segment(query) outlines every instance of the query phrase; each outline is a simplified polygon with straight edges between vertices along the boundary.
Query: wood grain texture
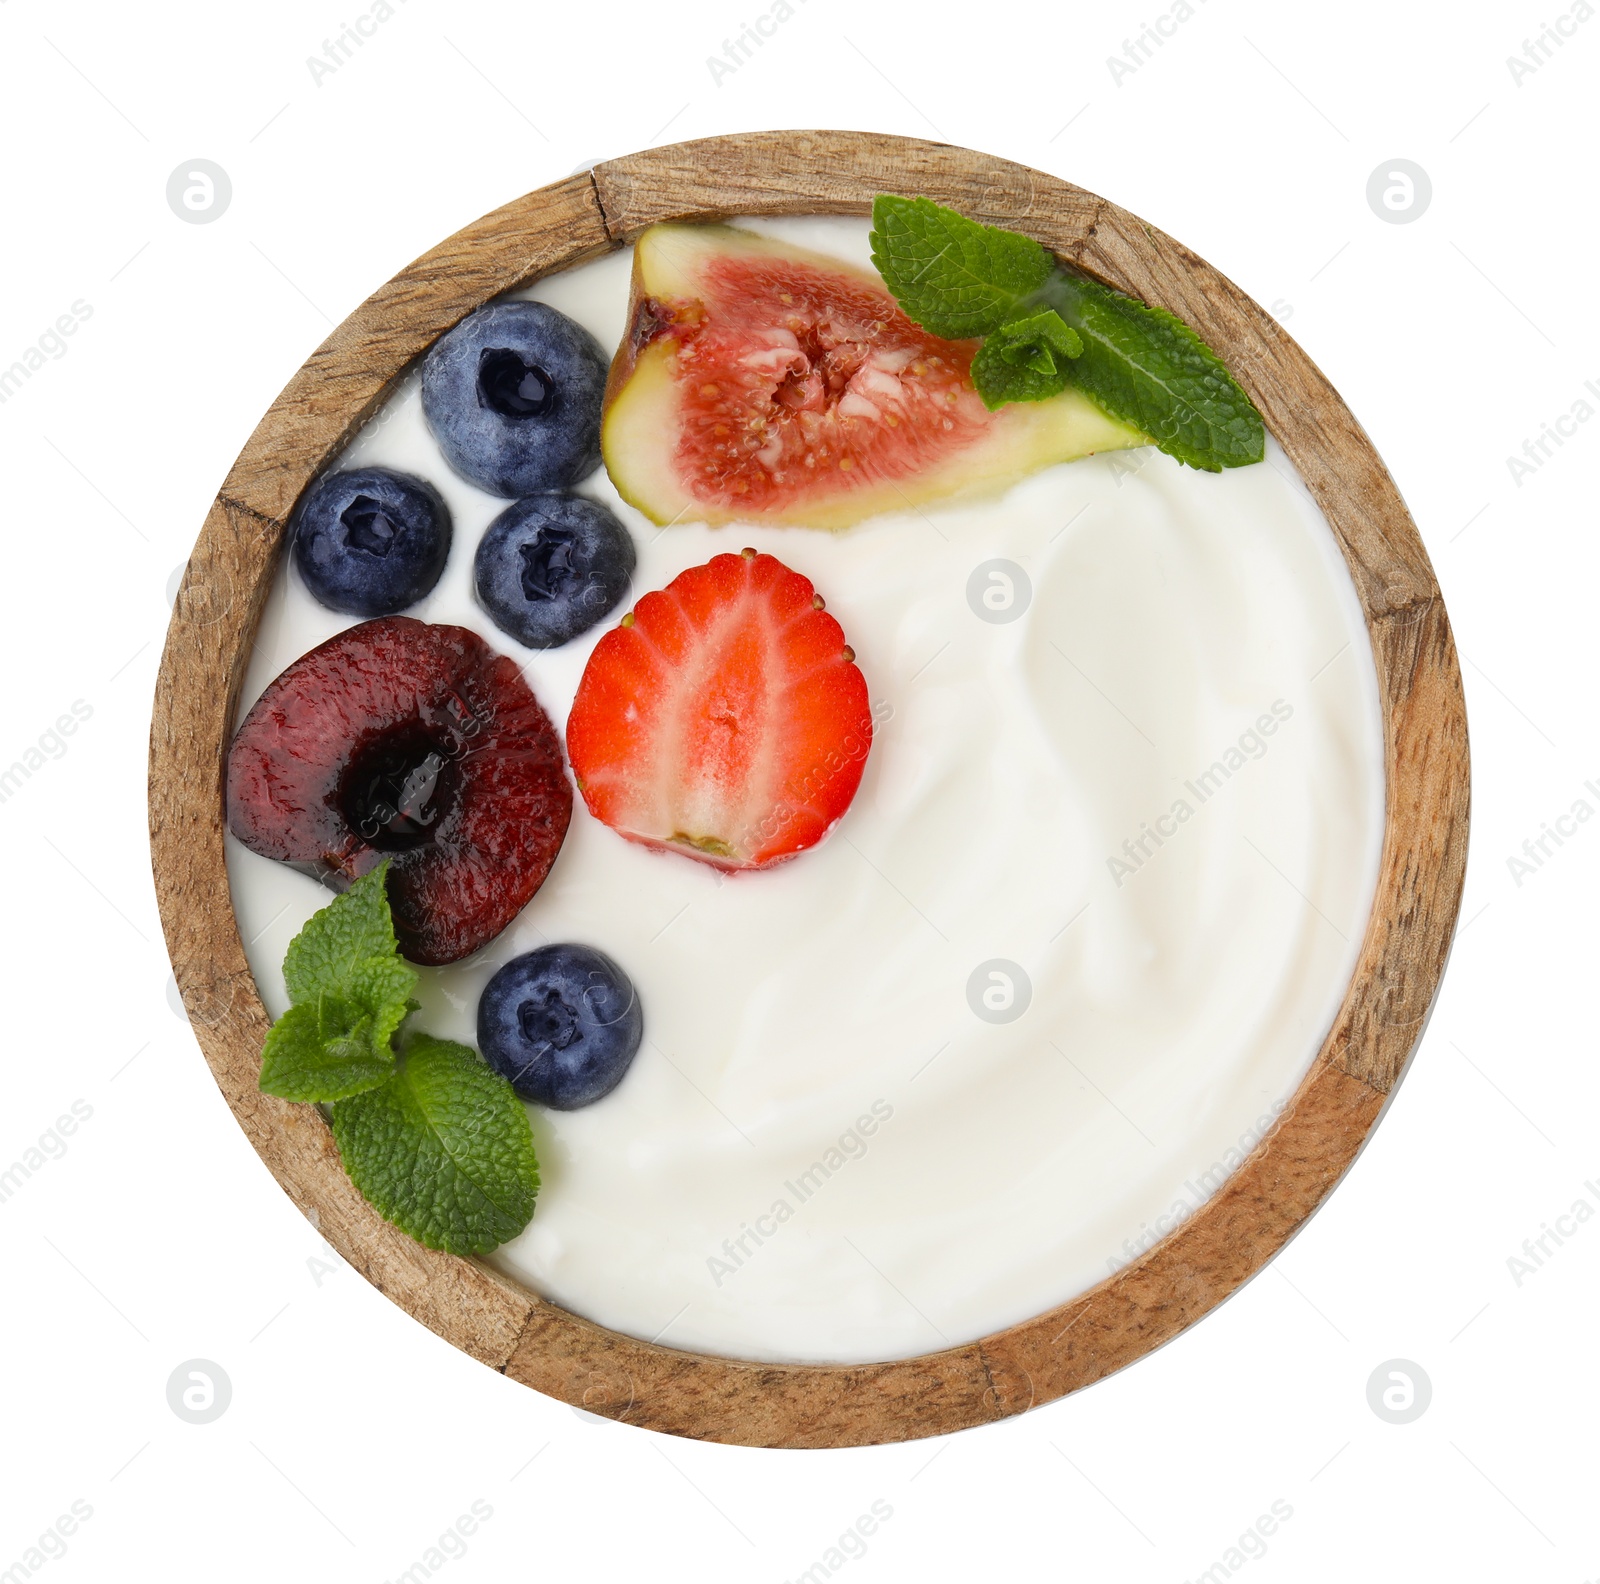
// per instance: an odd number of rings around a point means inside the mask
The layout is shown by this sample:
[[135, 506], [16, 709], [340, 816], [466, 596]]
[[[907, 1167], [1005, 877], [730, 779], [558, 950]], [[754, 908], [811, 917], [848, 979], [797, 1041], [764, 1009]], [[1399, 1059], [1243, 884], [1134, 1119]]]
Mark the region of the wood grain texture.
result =
[[[279, 396], [233, 467], [205, 524], [178, 596], [157, 687], [149, 763], [152, 857], [168, 949], [202, 1049], [241, 1126], [278, 1181], [347, 1259], [414, 1318], [511, 1378], [602, 1416], [684, 1436], [758, 1446], [834, 1447], [936, 1435], [1018, 1413], [1100, 1379], [1178, 1335], [1257, 1273], [1314, 1211], [1364, 1144], [1418, 1040], [1443, 970], [1461, 896], [1470, 787], [1464, 699], [1448, 622], [1421, 539], [1386, 469], [1339, 395], [1268, 313], [1182, 245], [1104, 199], [1024, 167], [958, 148], [873, 134], [788, 132], [703, 140], [610, 161], [496, 210], [416, 261], [340, 324]], [[1167, 307], [1196, 327], [1246, 387], [1333, 526], [1366, 616], [1379, 681], [1387, 772], [1386, 822], [1377, 893], [1353, 978], [1325, 1044], [1274, 1129], [1203, 1207], [1147, 1253], [1088, 1292], [1040, 1317], [965, 1346], [898, 1362], [850, 1367], [754, 1364], [680, 1352], [611, 1332], [534, 1296], [481, 1263], [428, 1252], [383, 1221], [350, 1186], [319, 1111], [261, 1096], [255, 1084], [267, 1020], [238, 936], [224, 865], [221, 774], [240, 683], [295, 500], [431, 341], [486, 299], [632, 239], [649, 223], [744, 214], [864, 213], [883, 187], [947, 201], [976, 217], [1024, 231], [1103, 281]]]

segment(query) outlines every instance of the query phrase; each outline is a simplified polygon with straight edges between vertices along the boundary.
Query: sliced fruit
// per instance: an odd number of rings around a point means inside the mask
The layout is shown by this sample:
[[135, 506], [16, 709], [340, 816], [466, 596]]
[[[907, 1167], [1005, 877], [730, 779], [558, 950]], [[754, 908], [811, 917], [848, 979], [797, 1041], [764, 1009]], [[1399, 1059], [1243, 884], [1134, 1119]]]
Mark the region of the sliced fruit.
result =
[[873, 736], [867, 686], [837, 620], [826, 614], [811, 582], [768, 554], [724, 554], [679, 575], [663, 590], [645, 595], [621, 625], [599, 640], [582, 677], [567, 726], [568, 752], [590, 813], [630, 840], [678, 852], [725, 869], [761, 868], [793, 856], [821, 841], [840, 820], [857, 791]]
[[401, 952], [413, 962], [436, 965], [460, 960], [500, 933], [540, 888], [561, 846], [570, 820], [571, 798], [556, 732], [516, 665], [467, 629], [394, 616], [350, 627], [294, 662], [264, 692], [235, 733], [226, 771], [229, 828], [250, 850], [281, 861], [309, 866], [340, 889], [389, 858], [388, 893]]
[[928, 334], [905, 316], [876, 274], [730, 226], [654, 225], [641, 235], [635, 247], [629, 327], [610, 369], [602, 434], [605, 465], [622, 496], [660, 525], [677, 521], [782, 523], [839, 529], [881, 512], [908, 509], [956, 494], [994, 490], [1050, 464], [1149, 442], [1071, 388], [1048, 401], [1013, 404], [991, 414], [973, 388], [969, 372], [977, 341], [950, 341]]

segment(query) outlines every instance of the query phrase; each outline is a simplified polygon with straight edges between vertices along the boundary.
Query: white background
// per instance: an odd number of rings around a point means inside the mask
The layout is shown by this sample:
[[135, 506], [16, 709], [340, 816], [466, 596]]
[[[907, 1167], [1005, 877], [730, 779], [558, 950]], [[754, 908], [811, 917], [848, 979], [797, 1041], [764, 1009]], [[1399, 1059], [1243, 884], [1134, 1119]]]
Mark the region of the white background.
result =
[[[715, 82], [706, 58], [769, 5], [546, 6], [407, 0], [338, 71], [315, 83], [305, 62], [368, 0], [145, 8], [0, 0], [1, 368], [81, 299], [93, 316], [0, 410], [5, 676], [0, 762], [19, 757], [78, 699], [93, 716], [0, 810], [9, 867], [0, 1167], [18, 1158], [78, 1099], [93, 1116], [1, 1206], [0, 1573], [76, 1499], [93, 1508], [46, 1579], [395, 1580], [477, 1499], [493, 1510], [445, 1578], [796, 1579], [876, 1500], [893, 1509], [846, 1581], [1003, 1577], [1191, 1581], [1277, 1500], [1293, 1508], [1245, 1577], [1584, 1580], [1600, 1573], [1593, 1464], [1600, 1217], [1517, 1282], [1506, 1261], [1579, 1198], [1600, 1206], [1600, 1088], [1589, 1002], [1600, 823], [1589, 823], [1518, 886], [1506, 860], [1600, 780], [1593, 698], [1596, 422], [1518, 483], [1505, 460], [1600, 381], [1592, 156], [1600, 18], [1517, 82], [1506, 60], [1566, 7], [1350, 3], [1335, 10], [1202, 0], [1156, 55], [1117, 83], [1106, 59], [1170, 5], [906, 7], [800, 0], [759, 55]], [[1284, 319], [1364, 422], [1409, 500], [1440, 575], [1463, 656], [1476, 763], [1473, 853], [1460, 938], [1422, 1050], [1370, 1146], [1324, 1210], [1268, 1271], [1183, 1338], [1103, 1385], [1004, 1425], [935, 1442], [833, 1453], [761, 1452], [687, 1443], [595, 1421], [504, 1380], [436, 1339], [326, 1253], [234, 1125], [172, 1000], [147, 866], [143, 753], [170, 586], [226, 468], [275, 394], [332, 325], [407, 261], [482, 212], [596, 158], [711, 132], [840, 125], [939, 137], [1020, 160], [1110, 196], [1191, 245]], [[214, 224], [181, 224], [164, 198], [169, 173], [198, 157], [229, 172], [233, 203]], [[1383, 224], [1366, 202], [1368, 175], [1398, 156], [1428, 171], [1434, 198], [1412, 224]], [[165, 1400], [173, 1367], [198, 1356], [223, 1366], [234, 1396], [215, 1423], [183, 1423]], [[1395, 1426], [1368, 1408], [1368, 1376], [1395, 1357], [1420, 1364], [1434, 1391], [1421, 1418]]]

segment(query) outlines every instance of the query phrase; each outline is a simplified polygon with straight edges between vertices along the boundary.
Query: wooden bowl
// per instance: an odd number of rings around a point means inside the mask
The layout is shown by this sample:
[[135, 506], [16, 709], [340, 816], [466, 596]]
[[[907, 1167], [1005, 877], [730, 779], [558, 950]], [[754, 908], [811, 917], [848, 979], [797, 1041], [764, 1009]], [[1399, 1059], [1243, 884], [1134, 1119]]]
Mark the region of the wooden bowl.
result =
[[[1373, 1129], [1421, 1034], [1446, 958], [1462, 891], [1469, 804], [1467, 727], [1457, 657], [1437, 584], [1413, 522], [1378, 455], [1332, 386], [1269, 314], [1185, 247], [1110, 202], [1037, 171], [959, 148], [869, 133], [791, 132], [712, 138], [614, 160], [520, 198], [452, 236], [377, 291], [326, 339], [278, 397], [231, 469], [208, 515], [177, 597], [155, 695], [150, 762], [150, 822], [156, 890], [174, 971], [202, 1049], [241, 1126], [277, 1180], [353, 1267], [425, 1326], [508, 1377], [598, 1415], [692, 1438], [773, 1447], [838, 1447], [941, 1434], [1019, 1413], [1101, 1379], [1179, 1334], [1256, 1274], [1321, 1203]], [[1193, 1218], [1115, 1275], [1049, 1313], [966, 1345], [898, 1362], [847, 1366], [754, 1364], [675, 1350], [612, 1332], [545, 1301], [481, 1262], [429, 1251], [381, 1219], [349, 1182], [320, 1111], [260, 1094], [256, 1080], [268, 1019], [240, 942], [224, 863], [222, 773], [242, 676], [297, 498], [437, 337], [488, 299], [620, 246], [653, 222], [792, 213], [865, 214], [883, 186], [948, 202], [976, 217], [1027, 233], [1088, 274], [1180, 315], [1218, 352], [1256, 403], [1333, 527], [1365, 614], [1380, 690], [1386, 769], [1385, 828], [1378, 885], [1356, 968], [1328, 1037], [1275, 1129]]]

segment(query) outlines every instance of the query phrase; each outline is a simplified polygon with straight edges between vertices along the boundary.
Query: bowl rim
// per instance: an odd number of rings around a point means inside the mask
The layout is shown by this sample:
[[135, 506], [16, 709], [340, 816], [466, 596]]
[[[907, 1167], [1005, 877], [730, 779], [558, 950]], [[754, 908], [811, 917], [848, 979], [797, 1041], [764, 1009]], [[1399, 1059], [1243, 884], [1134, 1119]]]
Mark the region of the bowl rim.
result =
[[[909, 1440], [1003, 1419], [1091, 1384], [1174, 1338], [1251, 1279], [1308, 1220], [1368, 1140], [1417, 1046], [1447, 959], [1463, 886], [1470, 802], [1467, 726], [1459, 666], [1442, 598], [1416, 527], [1377, 452], [1330, 383], [1271, 315], [1198, 256], [1129, 212], [1056, 177], [964, 148], [869, 132], [786, 131], [706, 138], [605, 161], [496, 209], [421, 256], [363, 303], [314, 351], [260, 421], [211, 505], [175, 602], [155, 693], [149, 764], [150, 832], [156, 893], [174, 973], [203, 1053], [237, 1121], [283, 1188], [346, 1260], [417, 1321], [509, 1378], [599, 1416], [689, 1438], [772, 1447], [833, 1447]], [[260, 1094], [255, 1081], [269, 1021], [246, 960], [231, 902], [224, 852], [223, 767], [246, 663], [299, 493], [335, 457], [432, 341], [485, 301], [629, 243], [649, 224], [751, 215], [869, 213], [873, 194], [890, 185], [1032, 236], [1079, 270], [1181, 316], [1216, 350], [1249, 393], [1330, 523], [1360, 600], [1377, 674], [1384, 743], [1385, 821], [1377, 887], [1355, 968], [1327, 1037], [1275, 1125], [1210, 1199], [1151, 1248], [1084, 1293], [1035, 1318], [941, 1352], [875, 1364], [770, 1364], [695, 1354], [613, 1332], [542, 1299], [482, 1261], [429, 1251], [381, 1219], [349, 1182], [321, 1111]]]

